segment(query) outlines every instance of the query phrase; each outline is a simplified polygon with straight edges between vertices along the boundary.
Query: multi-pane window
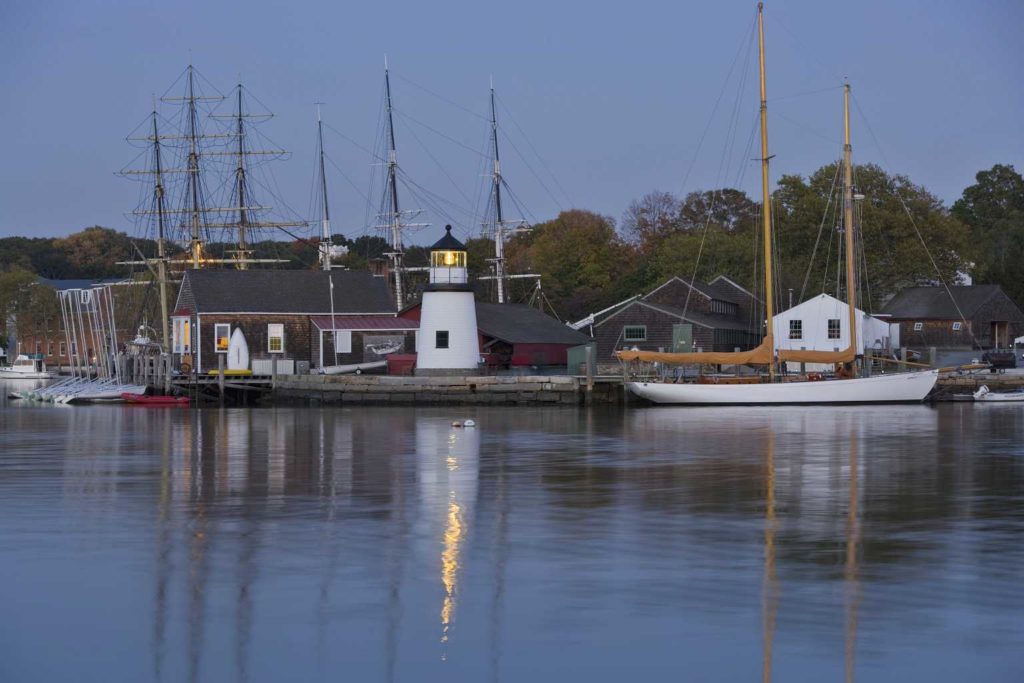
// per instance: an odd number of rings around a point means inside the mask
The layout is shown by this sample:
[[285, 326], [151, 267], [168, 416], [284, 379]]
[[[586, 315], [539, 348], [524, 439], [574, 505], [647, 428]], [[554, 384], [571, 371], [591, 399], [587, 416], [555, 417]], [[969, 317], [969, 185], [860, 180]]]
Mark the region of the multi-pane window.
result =
[[629, 342], [642, 342], [647, 340], [646, 329], [646, 325], [624, 325], [623, 336], [624, 341]]
[[915, 322], [913, 328], [914, 331], [922, 331], [923, 327], [923, 323], [921, 322]]
[[953, 322], [952, 327], [953, 331], [960, 331], [962, 328], [962, 323], [960, 322]]
[[54, 349], [54, 345], [52, 341], [50, 341], [47, 345], [47, 356], [52, 358]]
[[828, 339], [832, 340], [836, 340], [840, 339], [840, 319], [828, 319], [827, 324]]
[[59, 356], [61, 357], [65, 357], [66, 355], [66, 343], [64, 342], [60, 342], [59, 345]]
[[802, 320], [797, 319], [789, 320], [789, 339], [794, 340], [802, 340]]
[[449, 349], [449, 332], [445, 330], [440, 330], [436, 331], [435, 342], [435, 348], [440, 349]]
[[219, 353], [226, 353], [229, 347], [231, 331], [230, 324], [214, 324], [214, 331], [215, 351]]
[[276, 323], [278, 324], [268, 324], [267, 328], [268, 336], [268, 352], [273, 353], [284, 353], [284, 324]]

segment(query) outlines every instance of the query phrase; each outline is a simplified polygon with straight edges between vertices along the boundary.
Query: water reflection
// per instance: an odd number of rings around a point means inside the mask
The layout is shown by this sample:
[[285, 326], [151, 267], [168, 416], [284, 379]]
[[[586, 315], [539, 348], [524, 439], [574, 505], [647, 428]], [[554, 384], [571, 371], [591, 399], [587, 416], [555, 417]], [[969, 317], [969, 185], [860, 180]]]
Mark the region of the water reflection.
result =
[[[0, 556], [0, 597], [17, 632], [2, 634], [4, 661], [15, 661], [12, 680], [69, 678], [110, 668], [111, 642], [122, 642], [115, 667], [133, 680], [274, 680], [348, 674], [360, 680], [484, 679], [562, 680], [576, 670], [595, 680], [619, 680], [640, 661], [648, 681], [676, 678], [681, 670], [700, 678], [786, 680], [795, 678], [897, 680], [926, 653], [932, 678], [997, 677], [1017, 664], [1024, 579], [1024, 421], [1019, 410], [995, 411], [968, 406], [775, 410], [761, 409], [600, 411], [472, 410], [478, 429], [452, 428], [450, 411], [403, 409], [152, 410], [106, 406], [67, 410], [4, 405], [0, 411], [5, 446], [0, 455], [0, 544], [11, 550]], [[74, 633], [98, 658], [71, 668], [31, 654], [71, 636], [34, 625], [66, 622], [69, 606], [82, 615], [106, 614], [118, 637], [84, 628]], [[84, 583], [66, 581], [71, 557]], [[971, 659], [956, 655], [964, 641], [973, 646]]]

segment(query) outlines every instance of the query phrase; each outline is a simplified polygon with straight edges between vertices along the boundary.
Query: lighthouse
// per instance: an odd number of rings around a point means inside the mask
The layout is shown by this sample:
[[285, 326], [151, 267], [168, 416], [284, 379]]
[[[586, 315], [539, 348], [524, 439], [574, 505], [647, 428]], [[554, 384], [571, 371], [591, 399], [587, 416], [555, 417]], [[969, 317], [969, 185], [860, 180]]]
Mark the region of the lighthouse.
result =
[[417, 374], [429, 375], [450, 374], [472, 374], [477, 370], [480, 358], [475, 300], [472, 288], [468, 281], [466, 258], [466, 247], [451, 234], [452, 227], [448, 225], [444, 236], [430, 248], [429, 284], [423, 290], [418, 347]]

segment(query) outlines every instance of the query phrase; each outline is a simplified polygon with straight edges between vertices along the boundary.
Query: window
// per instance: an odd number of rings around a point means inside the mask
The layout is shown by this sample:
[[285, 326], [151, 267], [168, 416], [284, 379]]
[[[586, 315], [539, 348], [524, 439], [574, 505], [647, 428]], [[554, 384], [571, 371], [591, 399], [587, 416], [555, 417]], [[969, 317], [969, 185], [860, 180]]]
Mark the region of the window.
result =
[[953, 331], [960, 331], [962, 328], [962, 323], [960, 322], [953, 322], [952, 327]]
[[54, 345], [52, 341], [51, 341], [47, 343], [47, 355], [48, 357], [52, 357], [54, 352]]
[[71, 343], [71, 355], [73, 358], [77, 358], [78, 354], [77, 347], [77, 342], [73, 341]]
[[35, 354], [36, 356], [40, 356], [42, 352], [42, 345], [40, 341], [36, 341], [35, 344]]
[[839, 319], [829, 319], [827, 322], [828, 339], [833, 340], [840, 339], [841, 328]]
[[798, 340], [802, 339], [802, 320], [789, 320], [789, 339], [794, 340]]
[[172, 352], [178, 354], [187, 354], [191, 352], [191, 328], [190, 319], [186, 317], [175, 317], [173, 321], [172, 346]]
[[623, 330], [623, 338], [625, 342], [642, 342], [647, 340], [645, 325], [626, 325]]
[[66, 343], [64, 342], [60, 342], [59, 345], [59, 356], [61, 357], [65, 357], [66, 355]]
[[214, 331], [215, 351], [219, 353], [227, 353], [230, 343], [231, 329], [230, 324], [214, 324]]
[[732, 303], [716, 299], [712, 299], [709, 306], [711, 312], [728, 315], [736, 315], [738, 310], [737, 305]]
[[268, 336], [268, 352], [273, 353], [284, 353], [284, 324], [268, 324], [267, 328]]
[[922, 331], [923, 327], [923, 323], [921, 322], [915, 322], [913, 328], [914, 331]]
[[333, 333], [334, 337], [335, 353], [351, 353], [352, 349], [352, 330], [336, 330]]
[[436, 331], [435, 348], [440, 349], [449, 349], [449, 331]]

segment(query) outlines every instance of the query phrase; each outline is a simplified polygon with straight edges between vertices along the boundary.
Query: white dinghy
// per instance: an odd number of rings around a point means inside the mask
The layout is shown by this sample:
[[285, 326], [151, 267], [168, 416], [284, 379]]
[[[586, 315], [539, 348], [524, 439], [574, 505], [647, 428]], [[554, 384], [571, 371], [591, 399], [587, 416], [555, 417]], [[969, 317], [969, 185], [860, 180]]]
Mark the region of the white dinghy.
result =
[[987, 385], [983, 385], [973, 394], [975, 401], [994, 402], [1020, 402], [1024, 403], [1024, 390], [1019, 390], [1011, 392], [992, 392]]

